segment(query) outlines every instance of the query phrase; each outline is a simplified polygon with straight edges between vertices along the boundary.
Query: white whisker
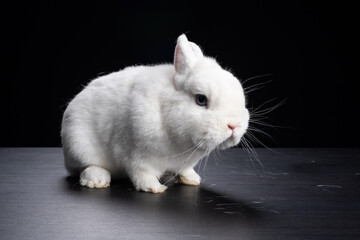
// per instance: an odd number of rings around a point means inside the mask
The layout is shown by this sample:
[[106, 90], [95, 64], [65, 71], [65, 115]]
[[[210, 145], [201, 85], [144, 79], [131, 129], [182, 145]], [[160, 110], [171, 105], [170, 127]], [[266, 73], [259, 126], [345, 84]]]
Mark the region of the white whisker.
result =
[[256, 128], [249, 127], [248, 130], [249, 130], [248, 135], [253, 137], [254, 138], [259, 142], [257, 143], [261, 143], [264, 147], [265, 145], [260, 142], [251, 132], [252, 131], [257, 132], [265, 136], [266, 136], [271, 139], [274, 143], [276, 142], [273, 138], [272, 136], [265, 132], [259, 129], [254, 129]]
[[270, 73], [268, 74], [263, 74], [252, 77], [245, 79], [242, 83], [243, 85], [247, 82], [251, 80], [259, 78], [269, 76], [274, 74]]
[[197, 145], [194, 146], [187, 150], [183, 152], [179, 153], [178, 154], [167, 157], [165, 158], [167, 159], [174, 158], [180, 156], [189, 152], [198, 146], [195, 146]]
[[250, 111], [252, 113], [249, 115], [257, 116], [261, 116], [265, 114], [267, 114], [273, 111], [285, 103], [286, 99], [285, 99], [273, 106], [266, 109], [264, 109], [260, 110], [261, 107], [270, 102], [276, 99], [277, 98], [274, 98], [270, 100], [260, 105], [260, 106], [255, 109]]
[[272, 80], [268, 80], [270, 81], [265, 82], [252, 85], [253, 86], [246, 87], [243, 89], [245, 93], [245, 94], [249, 94], [251, 92], [261, 89], [265, 87], [264, 85], [268, 84], [268, 83], [272, 82]]
[[175, 172], [175, 175], [164, 183], [164, 185], [165, 185], [177, 177], [180, 172], [185, 169], [186, 166], [189, 162], [192, 157], [201, 146], [201, 145], [204, 141], [204, 139], [202, 139], [196, 146], [195, 150], [192, 152], [181, 168], [176, 174]]
[[246, 138], [245, 137], [241, 140], [243, 140], [242, 143], [242, 144], [244, 147], [244, 148], [247, 152], [249, 156], [249, 158], [254, 169], [257, 169], [253, 160], [254, 158], [258, 163], [257, 156], [258, 155], [255, 155], [254, 151], [251, 149], [250, 144]]
[[252, 153], [249, 155], [252, 155], [256, 161], [261, 167], [263, 172], [264, 172], [264, 167], [262, 163], [259, 158], [259, 157], [252, 144], [245, 138], [242, 139], [244, 139], [244, 143], [248, 146], [249, 153]]

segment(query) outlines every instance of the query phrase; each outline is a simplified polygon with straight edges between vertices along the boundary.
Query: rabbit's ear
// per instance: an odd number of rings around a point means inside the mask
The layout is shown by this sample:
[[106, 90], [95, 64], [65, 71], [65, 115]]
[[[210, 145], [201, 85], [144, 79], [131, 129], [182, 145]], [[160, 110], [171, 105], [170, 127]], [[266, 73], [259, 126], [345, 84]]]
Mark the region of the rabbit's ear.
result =
[[184, 74], [188, 73], [189, 69], [190, 71], [196, 63], [203, 58], [203, 54], [200, 48], [195, 43], [191, 42], [189, 42], [184, 34], [183, 34], [179, 36], [177, 40], [177, 44], [175, 50], [174, 63], [175, 69], [178, 74]]

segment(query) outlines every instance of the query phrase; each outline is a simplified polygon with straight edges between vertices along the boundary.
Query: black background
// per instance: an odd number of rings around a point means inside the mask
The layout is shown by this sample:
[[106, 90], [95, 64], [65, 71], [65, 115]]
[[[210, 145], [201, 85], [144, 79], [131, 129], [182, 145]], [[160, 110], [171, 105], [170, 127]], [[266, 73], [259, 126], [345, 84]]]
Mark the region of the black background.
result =
[[62, 114], [68, 101], [89, 81], [100, 75], [119, 70], [129, 65], [171, 62], [177, 36], [185, 32], [190, 40], [199, 44], [206, 55], [216, 57], [222, 66], [230, 69], [241, 80], [259, 76], [245, 83], [245, 87], [267, 82], [263, 88], [248, 94], [248, 106], [253, 109], [259, 107], [263, 109], [269, 108], [285, 100], [284, 104], [267, 114], [266, 123], [283, 127], [258, 127], [271, 135], [274, 141], [265, 136], [255, 135], [268, 147], [360, 147], [359, 135], [358, 98], [357, 83], [360, 79], [354, 68], [358, 65], [353, 61], [355, 36], [359, 29], [355, 15], [355, 7], [344, 2], [318, 1], [253, 1], [221, 1], [134, 1], [107, 3], [99, 1], [67, 4], [61, 3], [17, 3], [1, 7], [1, 67], [2, 71], [0, 83], [1, 103], [1, 120], [0, 146], [62, 146], [59, 135]]

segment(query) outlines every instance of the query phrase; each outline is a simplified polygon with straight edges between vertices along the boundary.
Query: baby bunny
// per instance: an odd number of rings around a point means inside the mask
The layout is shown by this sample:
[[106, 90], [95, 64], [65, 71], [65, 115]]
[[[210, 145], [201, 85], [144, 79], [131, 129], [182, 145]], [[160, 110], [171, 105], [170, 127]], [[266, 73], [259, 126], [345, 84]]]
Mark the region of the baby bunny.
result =
[[92, 188], [104, 188], [110, 185], [111, 177], [128, 176], [137, 190], [155, 193], [164, 192], [167, 187], [158, 181], [165, 172], [171, 172], [178, 176], [181, 183], [189, 185], [200, 185], [200, 177], [194, 170], [194, 166], [214, 149], [224, 149], [237, 145], [248, 127], [249, 113], [245, 105], [244, 91], [238, 79], [219, 65], [213, 58], [205, 57], [199, 47], [194, 43], [188, 41], [185, 35], [178, 36], [173, 64], [128, 67], [122, 70], [98, 78], [90, 82], [69, 104], [63, 116], [61, 134], [66, 167], [71, 174], [80, 174], [80, 184]]

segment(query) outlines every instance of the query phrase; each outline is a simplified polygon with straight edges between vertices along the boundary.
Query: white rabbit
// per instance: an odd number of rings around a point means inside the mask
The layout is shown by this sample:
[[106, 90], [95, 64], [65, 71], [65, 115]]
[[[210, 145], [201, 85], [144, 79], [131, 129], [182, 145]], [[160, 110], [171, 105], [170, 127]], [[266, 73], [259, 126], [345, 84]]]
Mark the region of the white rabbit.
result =
[[149, 66], [135, 66], [97, 78], [89, 83], [69, 104], [63, 117], [61, 134], [66, 167], [71, 174], [80, 174], [80, 184], [92, 188], [104, 188], [110, 185], [111, 176], [115, 177], [126, 174], [131, 180], [137, 190], [156, 193], [164, 192], [167, 187], [158, 181], [165, 172], [171, 172], [179, 176], [180, 182], [190, 185], [200, 185], [200, 177], [193, 169], [198, 162], [216, 148], [224, 149], [237, 145], [248, 127], [249, 113], [245, 105], [244, 91], [238, 79], [229, 72], [221, 68], [215, 60], [205, 56], [197, 45], [188, 41], [185, 35], [180, 35], [177, 40], [174, 59], [174, 65], [168, 64]]

